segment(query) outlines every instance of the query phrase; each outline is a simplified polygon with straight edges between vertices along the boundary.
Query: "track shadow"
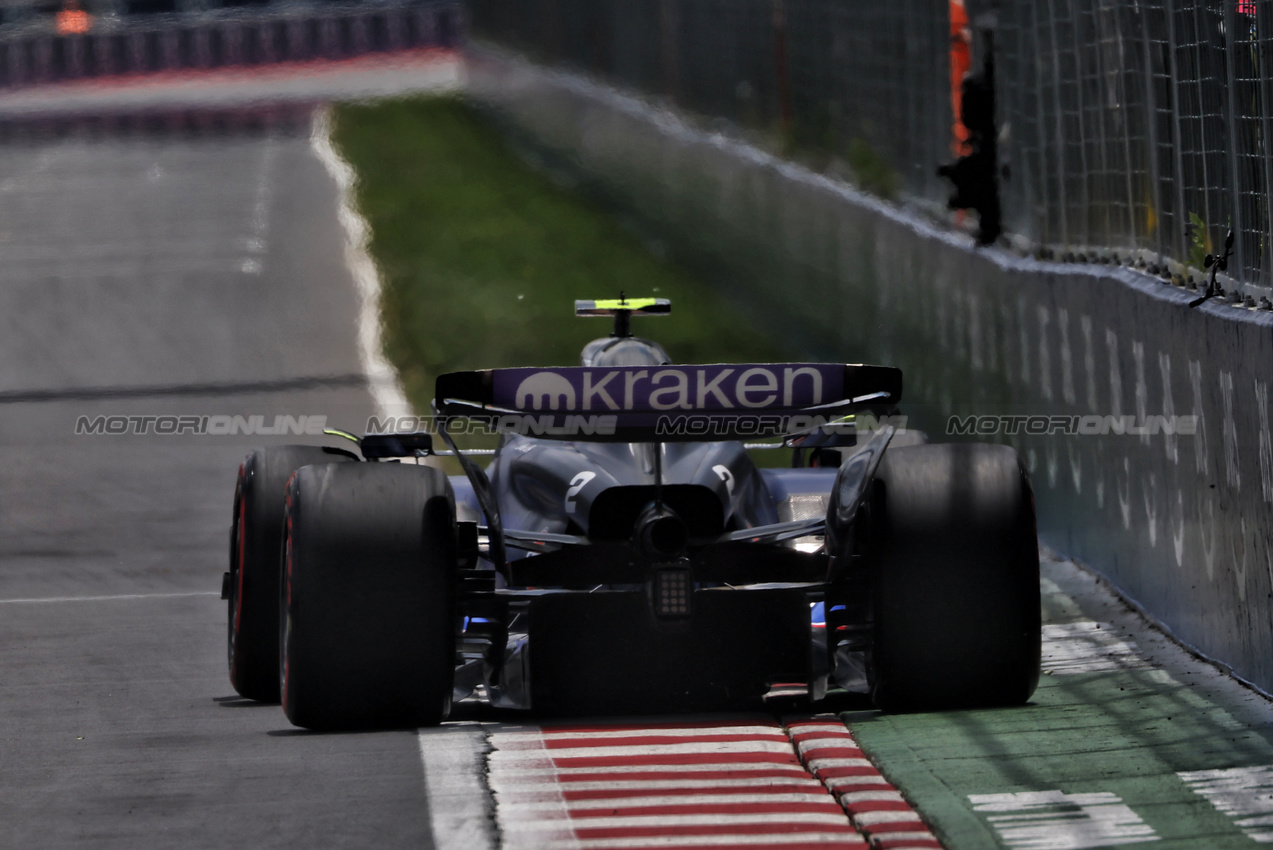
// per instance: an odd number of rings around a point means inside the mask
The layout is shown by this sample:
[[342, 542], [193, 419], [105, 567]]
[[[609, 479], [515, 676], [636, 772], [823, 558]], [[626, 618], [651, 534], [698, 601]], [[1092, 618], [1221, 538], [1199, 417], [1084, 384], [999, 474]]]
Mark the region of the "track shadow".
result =
[[272, 702], [252, 700], [236, 695], [212, 698], [213, 702], [217, 703], [219, 707], [226, 708], [248, 708], [271, 707], [277, 708], [280, 704], [276, 701]]

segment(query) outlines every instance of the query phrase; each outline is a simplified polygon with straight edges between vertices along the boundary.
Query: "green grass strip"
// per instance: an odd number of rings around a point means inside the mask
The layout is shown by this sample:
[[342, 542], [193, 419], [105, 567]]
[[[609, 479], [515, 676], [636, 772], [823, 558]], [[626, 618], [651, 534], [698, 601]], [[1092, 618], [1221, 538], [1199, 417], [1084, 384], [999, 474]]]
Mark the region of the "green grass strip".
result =
[[652, 254], [638, 237], [593, 204], [528, 166], [478, 113], [459, 99], [432, 97], [340, 106], [334, 113], [334, 142], [358, 175], [357, 202], [372, 231], [370, 250], [382, 274], [385, 353], [400, 373], [409, 398], [419, 411], [427, 411], [436, 375], [450, 371], [492, 367], [576, 365], [581, 347], [590, 339], [610, 334], [609, 320], [574, 318], [573, 299], [655, 295], [673, 300], [672, 316], [634, 319], [634, 332], [662, 343], [676, 363], [782, 360], [781, 350], [725, 299], [681, 268]]

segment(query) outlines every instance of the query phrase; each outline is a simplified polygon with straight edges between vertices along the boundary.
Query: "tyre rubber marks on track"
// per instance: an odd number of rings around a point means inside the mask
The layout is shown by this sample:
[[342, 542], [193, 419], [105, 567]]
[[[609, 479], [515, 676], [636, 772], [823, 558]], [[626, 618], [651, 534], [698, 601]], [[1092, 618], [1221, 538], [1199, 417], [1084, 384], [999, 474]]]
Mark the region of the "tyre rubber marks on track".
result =
[[1077, 850], [1081, 848], [1098, 848], [1157, 841], [1160, 837], [1116, 795], [1108, 792], [1066, 794], [1059, 790], [1048, 791], [969, 795], [975, 811], [985, 814], [1007, 847], [1035, 850]]
[[243, 240], [245, 255], [239, 270], [245, 274], [260, 275], [263, 269], [262, 261], [266, 252], [269, 224], [269, 209], [272, 199], [272, 168], [276, 153], [276, 144], [273, 138], [267, 138], [257, 173], [256, 186], [250, 222], [250, 232]]
[[1079, 621], [1070, 623], [1044, 625], [1042, 630], [1043, 648], [1042, 671], [1046, 674], [1081, 674], [1133, 669], [1143, 669], [1153, 667], [1139, 652], [1134, 643], [1129, 643], [1119, 638], [1116, 629], [1110, 624], [1091, 621]]
[[[1057, 790], [969, 795], [973, 810], [983, 814], [1007, 847], [1036, 850], [1108, 847], [1159, 841], [1154, 830], [1113, 792], [1067, 793]], [[1077, 675], [1154, 668], [1142, 655], [1135, 644], [1120, 638], [1116, 628], [1107, 623], [1084, 621], [1043, 626], [1043, 673], [1058, 675]], [[1234, 824], [1255, 842], [1273, 843], [1273, 765], [1180, 772], [1177, 776], [1192, 791], [1208, 800], [1218, 811], [1234, 819]]]
[[559, 725], [497, 731], [490, 738], [489, 778], [505, 848], [664, 848], [718, 846], [756, 848], [867, 847], [866, 838], [880, 839], [880, 848], [940, 848], [901, 796], [864, 757], [843, 725], [836, 720], [789, 720], [786, 729], [767, 718], [753, 721], [619, 725]]
[[1273, 765], [1239, 768], [1182, 772], [1178, 774], [1191, 790], [1207, 799], [1219, 811], [1235, 819], [1235, 824], [1254, 842], [1273, 843]]
[[[1066, 794], [1059, 790], [969, 795], [974, 810], [984, 815], [1007, 847], [1037, 850], [1106, 847], [1157, 841], [1158, 835], [1116, 795], [1108, 792]], [[1152, 667], [1141, 655], [1135, 645], [1120, 639], [1113, 625], [1089, 621], [1044, 625], [1042, 670], [1045, 675], [1077, 675]]]

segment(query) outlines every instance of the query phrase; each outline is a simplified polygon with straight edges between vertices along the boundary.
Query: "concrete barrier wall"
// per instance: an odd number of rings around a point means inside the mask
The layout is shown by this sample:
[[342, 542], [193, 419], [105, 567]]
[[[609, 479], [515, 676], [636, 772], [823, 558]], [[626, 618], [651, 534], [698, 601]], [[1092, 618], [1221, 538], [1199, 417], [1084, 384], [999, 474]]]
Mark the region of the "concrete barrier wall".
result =
[[1273, 690], [1273, 445], [1268, 388], [1273, 380], [1273, 314], [1212, 302], [1190, 311], [1190, 293], [1125, 269], [1040, 263], [995, 249], [977, 251], [966, 238], [722, 135], [572, 75], [538, 69], [505, 54], [474, 49], [469, 82], [472, 97], [523, 137], [664, 237], [678, 256], [700, 267], [787, 338], [801, 342], [812, 357], [898, 364], [907, 374], [903, 410], [940, 440], [952, 415], [1133, 416], [1138, 426], [1157, 416], [1198, 416], [1196, 434], [998, 435], [1024, 455], [1033, 475], [1043, 542], [1096, 568], [1184, 640], [1266, 690]]

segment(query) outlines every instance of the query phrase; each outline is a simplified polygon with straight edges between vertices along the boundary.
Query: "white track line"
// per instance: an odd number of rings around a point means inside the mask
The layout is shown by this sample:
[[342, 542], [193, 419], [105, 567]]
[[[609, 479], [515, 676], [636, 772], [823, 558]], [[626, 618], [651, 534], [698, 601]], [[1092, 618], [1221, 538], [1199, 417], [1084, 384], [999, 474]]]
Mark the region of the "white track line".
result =
[[865, 840], [858, 836], [839, 832], [803, 832], [783, 834], [775, 833], [754, 834], [688, 835], [671, 838], [666, 836], [596, 839], [580, 840], [572, 845], [582, 850], [623, 850], [664, 846], [714, 846], [732, 848], [754, 845], [781, 845], [788, 844], [800, 846], [822, 844], [837, 848], [867, 848]]
[[357, 209], [353, 196], [356, 176], [352, 168], [337, 152], [331, 142], [331, 116], [329, 108], [323, 107], [315, 111], [311, 136], [311, 149], [338, 186], [338, 216], [346, 236], [345, 259], [361, 301], [358, 325], [358, 343], [362, 369], [369, 379], [370, 389], [378, 417], [409, 416], [412, 412], [403, 392], [396, 372], [383, 356], [380, 310], [381, 284], [375, 264], [367, 250], [370, 228]]
[[417, 736], [433, 837], [433, 846], [441, 850], [493, 850], [497, 845], [492, 824], [490, 793], [483, 780], [483, 764], [488, 747], [485, 731], [481, 727], [467, 726], [445, 726], [419, 730]]
[[201, 591], [193, 592], [142, 594], [131, 594], [34, 598], [0, 599], [0, 604], [45, 604], [79, 602], [162, 599], [210, 596], [219, 596], [219, 591]]
[[[497, 846], [490, 814], [490, 794], [483, 781], [483, 763], [487, 747], [485, 732], [476, 727], [451, 727], [418, 730], [418, 742], [435, 846], [441, 850], [486, 850]], [[368, 250], [370, 228], [357, 209], [354, 197], [356, 174], [331, 143], [331, 110], [324, 106], [315, 111], [311, 135], [311, 149], [338, 187], [338, 217], [345, 233], [345, 260], [359, 295], [358, 340], [360, 363], [368, 381], [376, 415], [382, 419], [413, 414], [404, 394], [396, 372], [383, 355], [380, 308], [381, 280]]]

